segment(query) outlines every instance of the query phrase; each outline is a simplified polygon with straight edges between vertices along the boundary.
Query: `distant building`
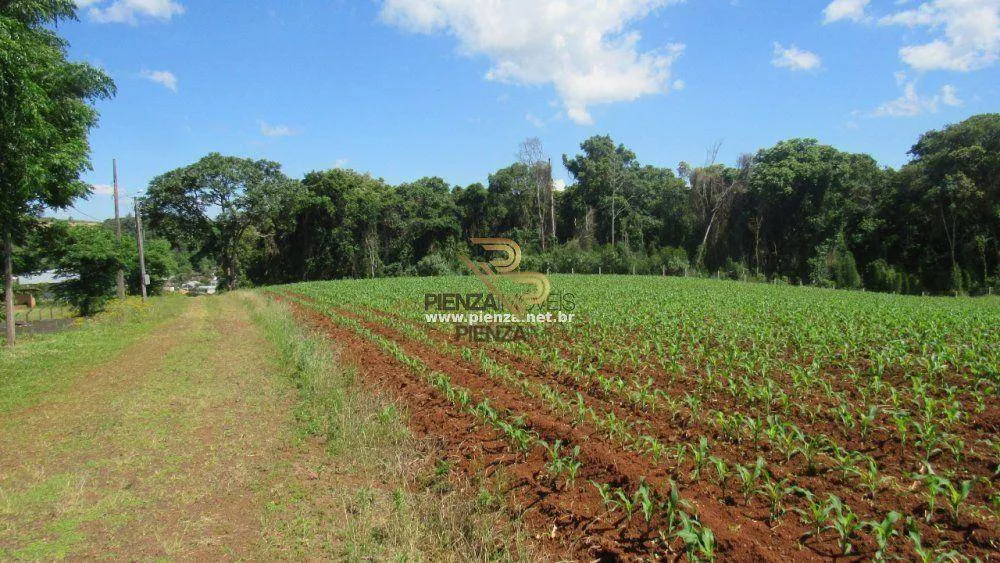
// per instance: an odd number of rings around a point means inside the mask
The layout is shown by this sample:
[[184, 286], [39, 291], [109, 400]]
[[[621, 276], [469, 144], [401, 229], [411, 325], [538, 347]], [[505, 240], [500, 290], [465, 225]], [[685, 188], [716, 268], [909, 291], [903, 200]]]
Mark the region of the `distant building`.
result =
[[33, 276], [14, 276], [15, 283], [23, 288], [32, 288], [40, 286], [54, 284], [77, 279], [80, 277], [76, 275], [63, 276], [59, 274], [54, 270], [50, 270]]

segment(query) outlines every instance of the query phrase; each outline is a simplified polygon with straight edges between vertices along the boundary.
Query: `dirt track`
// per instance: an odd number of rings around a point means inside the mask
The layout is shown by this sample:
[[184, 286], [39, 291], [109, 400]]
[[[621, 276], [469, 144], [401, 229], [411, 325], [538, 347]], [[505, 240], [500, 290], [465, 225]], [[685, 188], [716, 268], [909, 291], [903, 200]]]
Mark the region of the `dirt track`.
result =
[[111, 361], [79, 377], [67, 390], [44, 397], [39, 405], [3, 416], [0, 423], [0, 551], [6, 558], [172, 558], [189, 559], [250, 558], [281, 554], [282, 539], [276, 534], [266, 503], [281, 500], [310, 454], [291, 447], [292, 417], [289, 391], [272, 375], [276, 372], [268, 343], [247, 317], [246, 309], [234, 297], [215, 300], [189, 300], [187, 310]]

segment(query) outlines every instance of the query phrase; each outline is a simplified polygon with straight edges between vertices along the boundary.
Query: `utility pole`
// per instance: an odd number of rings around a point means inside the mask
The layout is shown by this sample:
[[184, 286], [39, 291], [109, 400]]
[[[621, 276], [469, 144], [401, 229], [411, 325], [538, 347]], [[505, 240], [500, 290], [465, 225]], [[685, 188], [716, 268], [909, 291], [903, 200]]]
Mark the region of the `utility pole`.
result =
[[139, 198], [134, 198], [134, 210], [136, 226], [136, 233], [140, 267], [140, 283], [142, 299], [144, 302], [147, 298], [147, 289], [148, 279], [146, 271], [144, 256], [144, 245], [141, 215], [140, 216]]
[[13, 351], [16, 339], [16, 332], [14, 316], [13, 273], [12, 257], [13, 249], [12, 236], [9, 232], [4, 239], [4, 269], [5, 287], [4, 291], [5, 309], [5, 334], [8, 351]]
[[[119, 244], [122, 242], [122, 234], [119, 203], [119, 189], [118, 176], [117, 159], [113, 159], [113, 176], [114, 198], [115, 223], [116, 229], [116, 239]], [[124, 271], [119, 267], [117, 274], [117, 291], [119, 299], [125, 299], [126, 293]]]

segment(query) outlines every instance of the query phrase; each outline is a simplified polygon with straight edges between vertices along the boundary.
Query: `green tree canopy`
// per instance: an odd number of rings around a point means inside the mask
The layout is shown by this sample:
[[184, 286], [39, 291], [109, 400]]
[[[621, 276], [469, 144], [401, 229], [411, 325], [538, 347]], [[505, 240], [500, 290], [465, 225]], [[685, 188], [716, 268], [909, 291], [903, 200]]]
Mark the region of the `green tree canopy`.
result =
[[982, 114], [938, 131], [926, 132], [910, 150], [914, 158], [899, 174], [900, 206], [906, 210], [906, 220], [910, 226], [908, 242], [918, 242], [926, 250], [922, 253], [904, 252], [903, 260], [909, 269], [919, 272], [927, 285], [961, 290], [966, 276], [973, 283], [986, 283], [991, 276], [1000, 277], [1000, 152], [1000, 114]]
[[43, 208], [66, 208], [77, 198], [89, 194], [89, 186], [79, 180], [79, 174], [90, 167], [88, 133], [97, 122], [98, 114], [91, 104], [96, 100], [114, 95], [115, 85], [105, 73], [87, 64], [67, 61], [67, 44], [51, 26], [59, 21], [75, 18], [76, 4], [71, 0], [16, 0], [0, 2], [0, 154], [0, 236], [3, 240], [7, 283], [7, 338], [9, 347], [14, 343], [12, 308], [12, 261], [13, 245], [21, 241], [35, 225], [32, 219], [38, 216]]
[[248, 159], [211, 153], [194, 164], [171, 171], [152, 180], [143, 207], [152, 229], [169, 240], [173, 245], [199, 249], [199, 254], [214, 257], [222, 269], [222, 281], [230, 290], [238, 286], [244, 274], [241, 256], [247, 251], [248, 237], [260, 236], [273, 231], [276, 221], [291, 220], [290, 211], [296, 209], [299, 196], [297, 184], [282, 173], [280, 165], [272, 161]]

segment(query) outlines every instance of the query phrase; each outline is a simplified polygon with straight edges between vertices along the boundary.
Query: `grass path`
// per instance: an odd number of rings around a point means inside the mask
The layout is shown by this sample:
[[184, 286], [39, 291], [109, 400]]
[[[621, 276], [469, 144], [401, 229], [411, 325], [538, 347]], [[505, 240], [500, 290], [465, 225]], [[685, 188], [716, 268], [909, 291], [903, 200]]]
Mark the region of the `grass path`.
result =
[[96, 322], [71, 333], [38, 338], [12, 356], [0, 357], [0, 417], [0, 560], [65, 558], [150, 560], [287, 559], [388, 560], [532, 560], [520, 529], [507, 522], [491, 481], [470, 483], [453, 476], [433, 442], [416, 440], [405, 426], [406, 415], [382, 390], [364, 385], [377, 377], [357, 378], [354, 366], [341, 364], [339, 345], [304, 331], [287, 308], [257, 294], [239, 293], [212, 298], [152, 300], [148, 309], [139, 308], [126, 324]]
[[277, 482], [285, 482], [294, 468], [289, 392], [273, 374], [277, 368], [270, 346], [236, 298], [188, 300], [185, 312], [153, 330], [148, 336], [62, 390], [46, 395], [38, 405], [0, 416], [0, 557], [31, 558], [70, 557], [189, 558], [249, 557], [267, 552], [262, 525], [270, 492]]

